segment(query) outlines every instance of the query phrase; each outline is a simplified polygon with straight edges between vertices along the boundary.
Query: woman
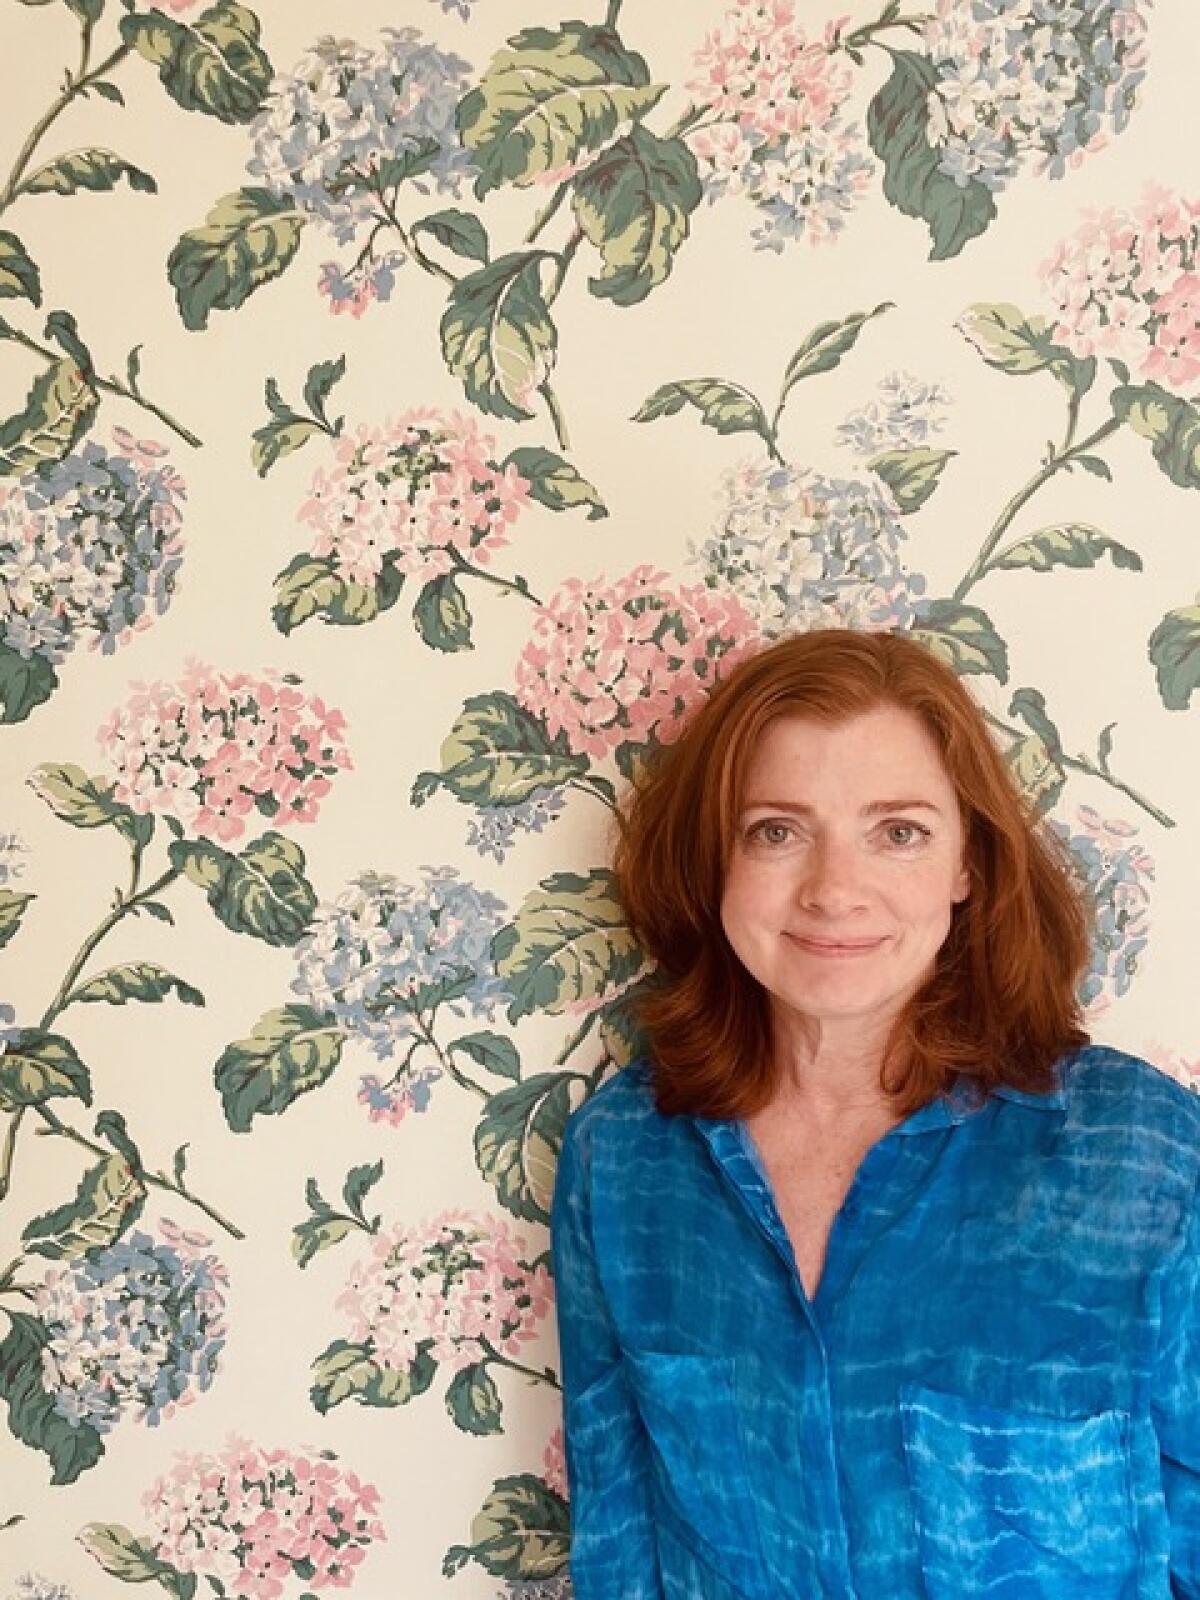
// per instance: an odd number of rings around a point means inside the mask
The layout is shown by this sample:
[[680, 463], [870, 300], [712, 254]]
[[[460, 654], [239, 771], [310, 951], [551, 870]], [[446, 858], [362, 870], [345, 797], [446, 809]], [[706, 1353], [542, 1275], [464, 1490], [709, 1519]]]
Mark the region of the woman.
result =
[[567, 1124], [552, 1213], [573, 1527], [572, 1572], [577, 1600], [909, 1600], [1200, 1600], [1200, 1102], [1140, 1060], [1087, 1043], [1074, 993], [1087, 956], [1087, 919], [1051, 837], [1036, 828], [973, 701], [953, 674], [910, 638], [830, 631], [782, 641], [745, 663], [710, 697], [630, 800], [616, 863], [628, 917], [662, 979], [642, 1010], [649, 1054], [606, 1084]]

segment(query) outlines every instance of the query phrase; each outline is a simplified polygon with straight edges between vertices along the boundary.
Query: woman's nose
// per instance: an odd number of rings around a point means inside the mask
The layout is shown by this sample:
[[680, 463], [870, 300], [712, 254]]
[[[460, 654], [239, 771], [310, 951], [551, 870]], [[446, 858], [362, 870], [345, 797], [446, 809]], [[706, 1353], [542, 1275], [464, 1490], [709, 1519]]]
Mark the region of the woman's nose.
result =
[[801, 898], [804, 904], [826, 911], [842, 911], [860, 903], [863, 893], [861, 866], [855, 845], [850, 841], [825, 837], [817, 841], [808, 855], [805, 872], [800, 887]]

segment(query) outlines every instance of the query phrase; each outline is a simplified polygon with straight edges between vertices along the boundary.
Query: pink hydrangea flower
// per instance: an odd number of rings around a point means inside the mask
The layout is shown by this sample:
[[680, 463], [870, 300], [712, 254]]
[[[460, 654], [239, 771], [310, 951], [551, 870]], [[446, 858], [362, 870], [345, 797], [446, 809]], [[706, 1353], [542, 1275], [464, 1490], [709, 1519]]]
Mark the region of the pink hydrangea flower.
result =
[[614, 583], [571, 579], [540, 609], [516, 669], [516, 692], [524, 707], [543, 718], [553, 734], [564, 733], [574, 751], [601, 758], [623, 743], [669, 742], [677, 736], [689, 711], [756, 643], [756, 630], [738, 598], [700, 585], [667, 589], [666, 575], [644, 564]]
[[565, 1500], [569, 1497], [565, 1455], [564, 1433], [561, 1427], [553, 1432], [547, 1444], [543, 1457], [543, 1480], [551, 1491]]
[[694, 58], [696, 74], [686, 87], [698, 102], [724, 119], [732, 119], [767, 140], [793, 136], [826, 123], [841, 106], [853, 86], [853, 72], [848, 59], [838, 53], [839, 23], [829, 22], [822, 39], [812, 39], [795, 20], [795, 6], [788, 0], [736, 0], [718, 27], [709, 33]]
[[233, 1438], [222, 1453], [181, 1455], [173, 1469], [154, 1484], [142, 1500], [151, 1521], [150, 1538], [160, 1557], [181, 1572], [211, 1578], [239, 1600], [279, 1600], [289, 1579], [301, 1578], [310, 1590], [349, 1588], [371, 1545], [386, 1539], [376, 1489], [339, 1465], [330, 1452], [271, 1450]]
[[321, 699], [305, 694], [295, 681], [273, 671], [260, 676], [219, 674], [203, 662], [191, 661], [181, 681], [136, 683], [131, 698], [99, 729], [98, 740], [116, 771], [115, 797], [140, 814], [160, 812], [173, 817], [195, 834], [228, 842], [241, 837], [254, 810], [277, 824], [314, 821], [334, 774], [353, 765], [344, 743], [345, 718]]
[[412, 411], [379, 426], [364, 426], [337, 441], [333, 466], [317, 470], [298, 517], [316, 531], [312, 554], [332, 557], [342, 577], [371, 587], [388, 564], [423, 581], [449, 572], [464, 561], [485, 566], [507, 542], [510, 529], [529, 499], [529, 485], [513, 465], [501, 466], [495, 459], [495, 440], [481, 432], [473, 419], [424, 409]]
[[1074, 234], [1062, 241], [1041, 269], [1055, 307], [1054, 337], [1080, 357], [1096, 356], [1122, 359], [1142, 377], [1185, 389], [1200, 379], [1200, 203], [1151, 185], [1136, 207], [1092, 212]]
[[375, 1359], [387, 1368], [406, 1369], [424, 1344], [435, 1361], [457, 1371], [481, 1361], [491, 1350], [514, 1358], [537, 1333], [553, 1302], [552, 1281], [544, 1263], [532, 1268], [524, 1258], [524, 1245], [506, 1220], [450, 1210], [416, 1226], [398, 1226], [376, 1236], [370, 1254], [355, 1266], [336, 1306], [350, 1319], [350, 1340], [371, 1345]]

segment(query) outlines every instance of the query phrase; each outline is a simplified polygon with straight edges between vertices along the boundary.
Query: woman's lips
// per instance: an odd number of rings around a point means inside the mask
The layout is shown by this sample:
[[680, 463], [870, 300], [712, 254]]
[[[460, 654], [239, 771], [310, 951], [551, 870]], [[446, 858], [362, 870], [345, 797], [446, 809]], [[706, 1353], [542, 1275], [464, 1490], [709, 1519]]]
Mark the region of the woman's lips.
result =
[[840, 941], [820, 940], [792, 934], [787, 935], [804, 950], [817, 956], [830, 959], [846, 959], [864, 955], [878, 949], [886, 941], [882, 938], [866, 941]]

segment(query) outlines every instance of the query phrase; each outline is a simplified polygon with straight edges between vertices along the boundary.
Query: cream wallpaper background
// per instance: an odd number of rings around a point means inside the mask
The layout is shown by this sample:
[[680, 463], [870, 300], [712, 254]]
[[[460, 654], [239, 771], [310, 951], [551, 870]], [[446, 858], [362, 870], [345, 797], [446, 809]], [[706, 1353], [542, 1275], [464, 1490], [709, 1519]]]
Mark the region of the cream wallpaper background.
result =
[[1195, 18], [1173, 0], [943, 0], [930, 7], [598, 3], [569, 14], [545, 0], [219, 2], [0, 0], [0, 586], [3, 1227], [0, 1351], [0, 1594], [25, 1600], [96, 1600], [144, 1580], [175, 1596], [548, 1597], [570, 1592], [546, 1208], [564, 1115], [634, 1048], [625, 1005], [642, 975], [603, 873], [614, 787], [754, 638], [827, 622], [910, 628], [967, 675], [1048, 823], [1067, 833], [1101, 910], [1088, 996], [1095, 1034], [1200, 1083], [1194, 992], [1200, 452], [1200, 197], [1196, 185]]

